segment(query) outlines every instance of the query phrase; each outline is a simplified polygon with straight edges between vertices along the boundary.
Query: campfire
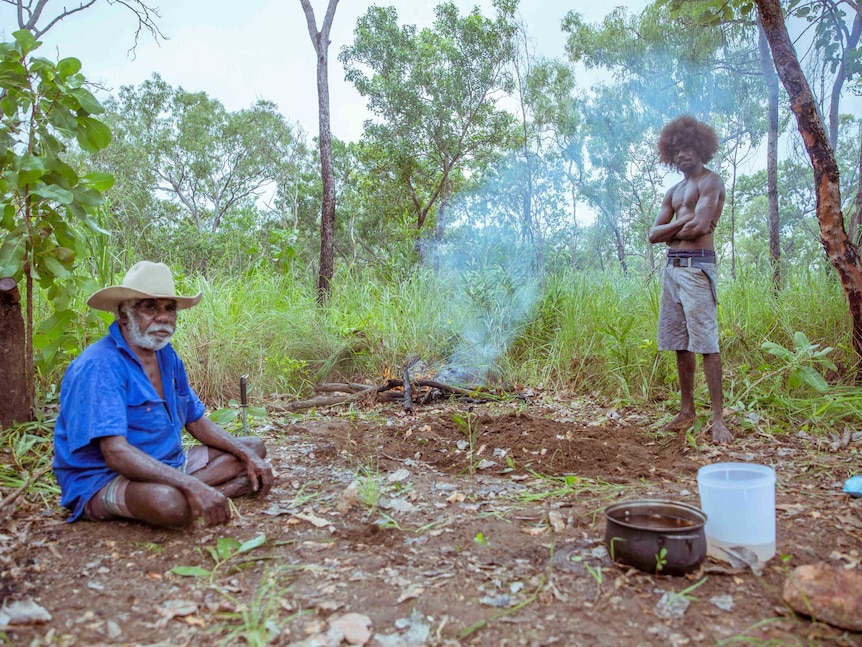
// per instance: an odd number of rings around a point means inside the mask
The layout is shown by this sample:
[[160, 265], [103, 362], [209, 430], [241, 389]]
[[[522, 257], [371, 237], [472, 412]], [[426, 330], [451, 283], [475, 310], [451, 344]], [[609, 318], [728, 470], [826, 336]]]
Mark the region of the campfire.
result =
[[414, 405], [421, 405], [441, 399], [454, 399], [479, 404], [502, 399], [502, 392], [482, 384], [483, 378], [476, 376], [476, 371], [455, 367], [448, 367], [439, 371], [428, 370], [418, 357], [410, 357], [403, 363], [396, 378], [390, 370], [381, 384], [369, 384], [350, 382], [329, 382], [316, 385], [314, 390], [318, 395], [310, 399], [287, 403], [286, 410], [298, 411], [314, 407], [342, 405], [357, 401], [374, 402], [402, 402], [405, 411], [414, 411]]

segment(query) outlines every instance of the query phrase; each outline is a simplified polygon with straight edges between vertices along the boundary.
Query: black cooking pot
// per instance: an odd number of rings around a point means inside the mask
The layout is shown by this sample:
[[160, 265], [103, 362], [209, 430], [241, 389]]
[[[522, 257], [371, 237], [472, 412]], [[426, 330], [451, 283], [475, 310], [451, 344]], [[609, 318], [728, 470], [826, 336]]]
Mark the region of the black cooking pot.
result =
[[695, 570], [705, 559], [707, 550], [704, 526], [708, 518], [700, 509], [687, 504], [666, 500], [634, 500], [613, 504], [605, 509], [606, 524], [605, 531], [605, 541], [612, 560], [647, 572], [666, 575], [681, 575]]

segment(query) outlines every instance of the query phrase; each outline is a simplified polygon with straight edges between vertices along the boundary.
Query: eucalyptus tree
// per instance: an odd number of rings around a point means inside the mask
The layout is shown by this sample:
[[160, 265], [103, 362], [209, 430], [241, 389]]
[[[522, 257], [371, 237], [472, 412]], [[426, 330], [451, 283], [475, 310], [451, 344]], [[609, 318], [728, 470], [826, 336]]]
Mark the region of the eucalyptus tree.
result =
[[497, 104], [512, 86], [508, 68], [513, 54], [514, 14], [518, 0], [495, 0], [496, 18], [483, 17], [477, 8], [463, 17], [452, 2], [436, 6], [434, 26], [418, 31], [411, 25], [399, 26], [395, 8], [371, 7], [356, 23], [354, 43], [344, 48], [339, 56], [347, 71], [347, 77], [364, 97], [374, 118], [366, 122], [362, 141], [375, 151], [378, 177], [395, 180], [398, 194], [406, 198], [399, 208], [410, 214], [417, 236], [422, 234], [430, 216], [436, 215], [437, 237], [441, 236], [446, 220], [446, 205], [471, 174], [475, 175], [500, 148], [508, 147], [512, 133], [513, 116]]
[[[782, 196], [782, 211], [779, 227], [780, 253], [783, 267], [787, 269], [799, 268], [804, 271], [820, 271], [827, 266], [819, 244], [819, 231], [815, 214], [815, 199], [810, 187], [810, 165], [789, 157], [778, 164], [777, 190]], [[763, 189], [767, 182], [767, 171], [763, 169], [748, 175], [740, 176], [737, 183], [737, 233], [736, 246], [739, 265], [752, 267], [763, 266], [771, 262], [775, 251], [763, 245], [763, 241], [769, 237], [773, 226], [767, 206], [768, 198]]]
[[586, 178], [587, 169], [585, 163], [585, 121], [583, 116], [585, 100], [577, 90], [574, 69], [567, 61], [542, 59], [533, 66], [527, 79], [526, 98], [532, 112], [532, 118], [537, 136], [542, 142], [542, 154], [549, 164], [565, 179], [568, 195], [560, 202], [568, 208], [570, 264], [576, 264], [579, 237], [578, 208], [584, 199], [581, 190]]
[[781, 5], [777, 0], [754, 0], [770, 47], [777, 72], [789, 96], [791, 107], [814, 172], [814, 184], [817, 203], [816, 212], [820, 227], [822, 244], [829, 260], [837, 272], [846, 296], [852, 321], [852, 344], [860, 361], [857, 371], [857, 379], [862, 378], [862, 267], [857, 248], [846, 234], [841, 207], [839, 170], [817, 103], [801, 67], [787, 30]]
[[[828, 114], [829, 142], [834, 149], [837, 145], [840, 120], [839, 108], [846, 84], [854, 79], [858, 82], [862, 68], [858, 47], [862, 29], [862, 6], [855, 0], [793, 0], [786, 5], [786, 19], [794, 23], [794, 30], [803, 24], [796, 41], [804, 50], [804, 58], [815, 85], [823, 90], [817, 101], [822, 111]], [[740, 25], [748, 28], [758, 27], [760, 59], [769, 99], [769, 122], [767, 149], [767, 188], [770, 219], [769, 242], [775, 287], [780, 285], [781, 266], [780, 259], [778, 194], [777, 196], [778, 82], [769, 54], [766, 37], [753, 3], [749, 0], [739, 0], [729, 3], [722, 0], [663, 0], [675, 15], [697, 16], [696, 21], [711, 28], [726, 31]], [[855, 218], [862, 218], [862, 196], [858, 201], [861, 207], [851, 215], [851, 230]], [[862, 169], [862, 148], [857, 162]]]
[[[587, 134], [585, 149], [590, 165], [588, 175], [581, 187], [581, 193], [596, 212], [600, 229], [609, 235], [602, 253], [609, 258], [615, 258], [623, 272], [628, 272], [630, 256], [649, 258], [651, 247], [645, 244], [646, 235], [659, 207], [663, 193], [662, 188], [666, 170], [659, 165], [651, 137], [645, 138], [642, 109], [638, 101], [626, 101], [625, 88], [617, 85], [595, 86], [592, 97], [583, 107], [584, 128]], [[653, 266], [649, 261], [646, 265], [647, 270]]]
[[827, 116], [828, 138], [833, 148], [837, 146], [841, 103], [845, 95], [844, 90], [848, 82], [855, 83], [858, 89], [862, 75], [862, 52], [859, 48], [862, 31], [862, 5], [856, 0], [793, 0], [787, 6], [786, 15], [788, 20], [802, 20], [808, 23], [812, 32], [807, 65], [815, 85], [823, 86], [827, 89], [817, 102], [826, 107], [821, 111]]
[[527, 33], [525, 24], [518, 22], [516, 55], [513, 60], [516, 112], [518, 119], [516, 143], [518, 152], [516, 159], [511, 161], [512, 169], [502, 174], [519, 194], [512, 197], [519, 202], [521, 236], [534, 244], [536, 271], [543, 267], [546, 252], [559, 257], [561, 236], [565, 241], [571, 257], [576, 247], [578, 231], [577, 209], [582, 197], [579, 191], [583, 176], [582, 155], [583, 143], [581, 110], [577, 95], [574, 69], [567, 61], [535, 56], [533, 43]]
[[778, 233], [780, 222], [778, 190], [778, 141], [779, 119], [779, 82], [770, 58], [766, 33], [758, 20], [758, 50], [765, 83], [767, 89], [769, 126], [767, 130], [767, 207], [769, 227], [768, 232], [770, 259], [773, 269], [773, 285], [777, 290], [782, 284], [780, 244]]
[[314, 13], [310, 0], [300, 0], [306, 18], [308, 31], [317, 56], [317, 83], [319, 114], [319, 142], [322, 188], [323, 188], [320, 229], [320, 250], [318, 280], [318, 300], [323, 301], [328, 297], [334, 269], [334, 248], [336, 201], [335, 177], [333, 168], [328, 77], [328, 61], [329, 35], [337, 6], [339, 0], [330, 0], [320, 30], [318, 30]]
[[258, 100], [249, 108], [229, 113], [221, 103], [202, 92], [195, 93], [171, 87], [157, 73], [139, 86], [122, 86], [117, 98], [108, 103], [118, 150], [113, 157], [137, 157], [139, 169], [134, 171], [134, 180], [154, 182], [148, 188], [157, 194], [166, 196], [175, 209], [165, 208], [156, 214], [168, 220], [159, 224], [172, 227], [187, 219], [198, 232], [217, 232], [226, 214], [245, 200], [255, 198], [269, 185], [279, 179], [280, 165], [285, 159], [285, 151], [304, 145], [298, 138], [294, 128], [270, 101]]

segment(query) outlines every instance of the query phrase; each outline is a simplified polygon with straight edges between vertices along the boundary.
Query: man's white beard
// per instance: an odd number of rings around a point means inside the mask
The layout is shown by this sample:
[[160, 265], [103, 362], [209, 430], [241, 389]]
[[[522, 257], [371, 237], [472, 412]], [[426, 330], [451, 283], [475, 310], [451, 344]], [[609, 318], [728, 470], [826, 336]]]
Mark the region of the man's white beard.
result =
[[[130, 340], [136, 346], [150, 350], [157, 351], [165, 347], [169, 342], [175, 332], [175, 328], [169, 325], [159, 324], [152, 324], [146, 332], [142, 331], [137, 320], [134, 312], [130, 309], [126, 311], [129, 321], [129, 327], [128, 332]], [[153, 334], [157, 332], [169, 332], [168, 337], [161, 337]]]

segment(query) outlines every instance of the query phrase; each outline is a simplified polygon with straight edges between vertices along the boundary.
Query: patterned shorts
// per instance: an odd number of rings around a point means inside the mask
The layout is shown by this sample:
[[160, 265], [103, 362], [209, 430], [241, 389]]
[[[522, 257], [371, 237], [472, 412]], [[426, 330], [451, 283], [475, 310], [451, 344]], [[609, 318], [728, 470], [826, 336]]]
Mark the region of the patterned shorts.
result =
[[657, 342], [659, 350], [684, 350], [699, 354], [719, 353], [718, 336], [717, 300], [715, 294], [717, 275], [714, 263], [700, 263], [689, 267], [678, 267], [668, 266], [664, 268], [659, 314]]

